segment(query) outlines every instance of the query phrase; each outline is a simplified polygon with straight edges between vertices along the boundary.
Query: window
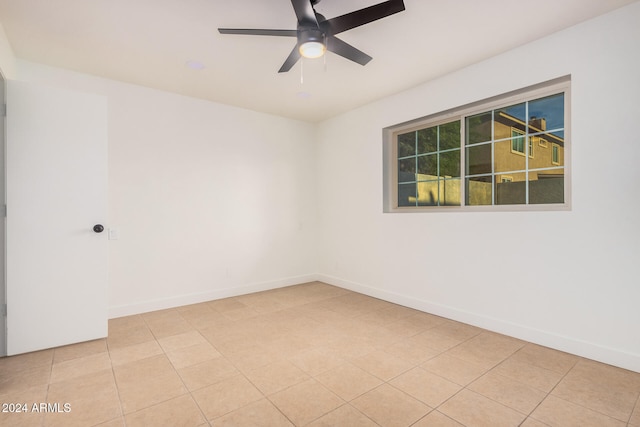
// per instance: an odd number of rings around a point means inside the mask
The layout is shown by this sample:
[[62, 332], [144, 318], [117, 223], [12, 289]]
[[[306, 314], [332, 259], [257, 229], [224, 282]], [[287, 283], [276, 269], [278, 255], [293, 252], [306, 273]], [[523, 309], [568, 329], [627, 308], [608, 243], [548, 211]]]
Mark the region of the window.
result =
[[[559, 80], [431, 116], [385, 130], [385, 211], [410, 211], [448, 208], [459, 209], [549, 209], [568, 208], [568, 183], [565, 177], [568, 167], [565, 163], [569, 143], [566, 139], [569, 95], [569, 79]], [[535, 146], [546, 148], [550, 141], [552, 150], [536, 150]]]
[[552, 163], [555, 165], [559, 165], [560, 163], [560, 149], [559, 145], [555, 144], [553, 144], [552, 147]]
[[524, 144], [525, 136], [524, 138], [525, 133], [521, 131], [516, 129], [512, 129], [511, 133], [512, 139], [511, 148], [511, 152], [524, 154]]

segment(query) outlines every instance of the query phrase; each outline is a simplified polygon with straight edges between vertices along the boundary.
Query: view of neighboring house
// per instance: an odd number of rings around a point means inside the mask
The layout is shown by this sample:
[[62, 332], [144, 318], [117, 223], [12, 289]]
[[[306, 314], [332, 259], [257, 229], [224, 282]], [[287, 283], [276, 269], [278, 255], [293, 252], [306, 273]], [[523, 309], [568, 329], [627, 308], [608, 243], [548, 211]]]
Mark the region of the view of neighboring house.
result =
[[[561, 94], [550, 97], [465, 117], [465, 129], [461, 130], [462, 119], [397, 135], [398, 171], [398, 206], [459, 206], [461, 202], [461, 164], [465, 163], [465, 205], [550, 204], [564, 202], [564, 170], [565, 164], [564, 113], [558, 105], [562, 98]], [[466, 133], [464, 138], [466, 150], [461, 160], [461, 133]], [[537, 110], [544, 114], [532, 115], [526, 120], [526, 112]], [[546, 106], [536, 108], [536, 103]]]

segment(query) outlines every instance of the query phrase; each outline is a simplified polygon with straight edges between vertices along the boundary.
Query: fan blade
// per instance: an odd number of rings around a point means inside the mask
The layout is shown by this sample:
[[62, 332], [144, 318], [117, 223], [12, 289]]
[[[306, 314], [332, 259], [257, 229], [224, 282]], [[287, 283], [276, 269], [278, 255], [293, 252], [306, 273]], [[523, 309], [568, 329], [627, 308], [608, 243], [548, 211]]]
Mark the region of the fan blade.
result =
[[291, 30], [269, 29], [242, 29], [222, 28], [218, 28], [218, 31], [222, 34], [254, 35], [271, 36], [297, 37], [297, 30]]
[[318, 23], [315, 12], [311, 3], [311, 0], [291, 0], [292, 5], [294, 9], [299, 25], [304, 26], [312, 25], [318, 28]]
[[322, 22], [321, 26], [324, 31], [330, 35], [334, 35], [348, 30], [377, 20], [405, 10], [403, 0], [391, 0], [385, 2], [327, 20]]
[[328, 50], [345, 58], [364, 66], [372, 59], [372, 57], [343, 41], [333, 36], [327, 37], [327, 50]]
[[297, 43], [296, 45], [293, 49], [289, 56], [287, 58], [284, 63], [281, 67], [278, 72], [280, 73], [287, 72], [291, 69], [300, 58], [301, 56], [298, 47]]

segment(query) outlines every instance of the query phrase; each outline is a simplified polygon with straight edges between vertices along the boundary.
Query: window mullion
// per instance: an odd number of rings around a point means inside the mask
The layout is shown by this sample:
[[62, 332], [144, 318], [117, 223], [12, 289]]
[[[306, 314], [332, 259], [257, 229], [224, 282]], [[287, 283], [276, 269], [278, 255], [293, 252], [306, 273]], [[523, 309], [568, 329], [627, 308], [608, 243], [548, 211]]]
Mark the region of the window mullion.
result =
[[491, 113], [491, 180], [492, 192], [491, 190], [492, 198], [492, 206], [496, 205], [496, 194], [497, 185], [496, 187], [495, 166], [495, 110], [492, 110]]
[[460, 122], [460, 185], [460, 206], [467, 206], [466, 199], [466, 182], [467, 178], [466, 167], [466, 121], [463, 115], [459, 118]]
[[524, 146], [525, 152], [525, 204], [528, 205], [529, 203], [529, 150], [529, 102], [525, 102], [525, 137]]
[[418, 168], [418, 130], [416, 130], [414, 136], [414, 146], [415, 152], [414, 150], [415, 172], [414, 176], [415, 188], [415, 194], [414, 192], [415, 200], [415, 207], [419, 206], [419, 198], [418, 200], [419, 195], [418, 186], [419, 186], [418, 173], [419, 169]]
[[436, 154], [435, 152], [436, 157], [436, 177], [437, 195], [438, 199], [437, 206], [440, 206], [441, 197], [440, 190], [440, 126], [436, 126]]

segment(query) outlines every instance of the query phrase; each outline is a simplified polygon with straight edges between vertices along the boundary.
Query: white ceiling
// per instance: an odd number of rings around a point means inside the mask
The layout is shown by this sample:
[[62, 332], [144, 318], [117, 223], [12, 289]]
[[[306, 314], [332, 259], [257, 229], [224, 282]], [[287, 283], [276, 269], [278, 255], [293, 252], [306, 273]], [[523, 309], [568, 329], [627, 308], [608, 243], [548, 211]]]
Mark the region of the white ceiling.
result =
[[[290, 0], [0, 0], [0, 19], [15, 54], [18, 58], [227, 104], [312, 122], [320, 121], [390, 94], [395, 93], [638, 0], [405, 0], [406, 11], [340, 34], [340, 38], [372, 56], [373, 60], [364, 67], [330, 53], [325, 59], [299, 61], [289, 73], [276, 73], [295, 44], [295, 38], [254, 36], [220, 35], [217, 27], [296, 29], [296, 21]], [[381, 2], [377, 0], [323, 0], [315, 7], [318, 12], [330, 18]], [[199, 61], [205, 69], [195, 70], [186, 66], [187, 61]], [[515, 66], [506, 72], [518, 72]]]

